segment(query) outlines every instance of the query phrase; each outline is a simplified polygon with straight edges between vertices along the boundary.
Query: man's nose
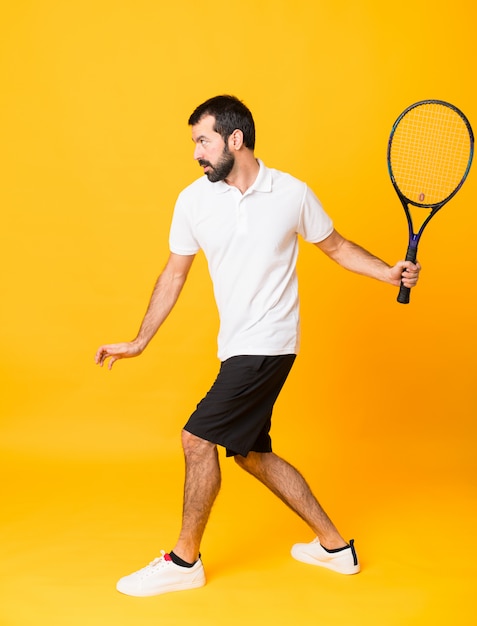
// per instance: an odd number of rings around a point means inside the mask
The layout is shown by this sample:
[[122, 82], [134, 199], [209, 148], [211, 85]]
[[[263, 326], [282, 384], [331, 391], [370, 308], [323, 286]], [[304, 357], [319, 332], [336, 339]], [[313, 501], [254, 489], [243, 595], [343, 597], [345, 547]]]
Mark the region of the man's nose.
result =
[[194, 152], [194, 159], [197, 160], [201, 159], [203, 155], [202, 146], [199, 144], [198, 143], [195, 147]]

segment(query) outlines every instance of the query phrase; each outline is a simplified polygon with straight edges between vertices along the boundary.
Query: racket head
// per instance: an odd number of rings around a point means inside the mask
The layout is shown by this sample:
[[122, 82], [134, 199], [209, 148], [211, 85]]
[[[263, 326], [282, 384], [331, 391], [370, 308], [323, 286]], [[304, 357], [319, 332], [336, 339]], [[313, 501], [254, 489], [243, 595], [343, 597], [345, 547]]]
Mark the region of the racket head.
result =
[[472, 163], [474, 146], [474, 136], [470, 123], [464, 114], [456, 106], [441, 100], [423, 100], [410, 106], [402, 112], [393, 125], [388, 144], [388, 167], [391, 180], [400, 198], [409, 204], [419, 207], [435, 209], [439, 208], [454, 196], [465, 181]]

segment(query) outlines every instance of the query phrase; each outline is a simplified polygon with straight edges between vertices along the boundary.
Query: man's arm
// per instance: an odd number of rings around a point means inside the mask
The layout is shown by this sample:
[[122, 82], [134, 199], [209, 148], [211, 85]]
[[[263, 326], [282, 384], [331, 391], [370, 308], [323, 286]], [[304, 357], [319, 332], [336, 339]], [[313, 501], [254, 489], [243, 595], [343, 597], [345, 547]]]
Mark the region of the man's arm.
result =
[[315, 244], [319, 249], [332, 259], [343, 267], [349, 270], [396, 286], [400, 285], [402, 281], [405, 286], [410, 288], [415, 286], [419, 278], [420, 266], [409, 261], [399, 261], [392, 267], [380, 259], [374, 256], [361, 247], [348, 240], [343, 237], [334, 229], [333, 232], [324, 240]]
[[195, 255], [179, 255], [171, 253], [164, 269], [157, 280], [145, 315], [137, 336], [133, 341], [106, 345], [101, 346], [97, 351], [95, 358], [96, 364], [102, 366], [109, 357], [109, 370], [116, 360], [140, 355], [154, 336], [173, 308], [184, 285]]

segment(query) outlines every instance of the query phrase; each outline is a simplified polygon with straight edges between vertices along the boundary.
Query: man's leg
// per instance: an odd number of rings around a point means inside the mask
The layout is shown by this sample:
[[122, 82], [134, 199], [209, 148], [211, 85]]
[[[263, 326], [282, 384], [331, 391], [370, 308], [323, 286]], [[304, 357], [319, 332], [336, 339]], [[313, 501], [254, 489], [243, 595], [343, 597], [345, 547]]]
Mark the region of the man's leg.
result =
[[199, 557], [199, 547], [209, 516], [213, 504], [220, 488], [221, 476], [216, 446], [183, 430], [182, 439], [186, 465], [186, 474], [184, 491], [183, 520], [180, 536], [172, 553], [162, 553], [162, 557], [156, 558], [147, 566], [119, 580], [117, 584], [118, 592], [138, 597], [156, 595], [173, 591], [191, 589], [203, 586], [206, 582], [203, 565]]
[[316, 534], [322, 546], [331, 550], [344, 547], [347, 543], [340, 534], [313, 494], [305, 479], [296, 469], [283, 459], [272, 453], [261, 453], [251, 452], [245, 457], [238, 455], [234, 457], [237, 464], [264, 484], [288, 506], [304, 520]]
[[186, 468], [184, 492], [182, 528], [177, 543], [173, 550], [174, 554], [189, 563], [193, 563], [198, 559], [201, 540], [213, 505], [220, 489], [221, 481], [221, 473], [216, 445], [183, 430], [182, 435], [182, 443], [184, 452]]
[[308, 544], [298, 543], [293, 546], [291, 552], [292, 556], [299, 561], [333, 570], [342, 574], [355, 574], [360, 571], [360, 567], [352, 539], [348, 545], [329, 518], [311, 491], [303, 476], [291, 465], [273, 453], [262, 453], [250, 452], [246, 457], [238, 456], [234, 457], [238, 465], [254, 476], [265, 485], [304, 520], [316, 534], [317, 538]]

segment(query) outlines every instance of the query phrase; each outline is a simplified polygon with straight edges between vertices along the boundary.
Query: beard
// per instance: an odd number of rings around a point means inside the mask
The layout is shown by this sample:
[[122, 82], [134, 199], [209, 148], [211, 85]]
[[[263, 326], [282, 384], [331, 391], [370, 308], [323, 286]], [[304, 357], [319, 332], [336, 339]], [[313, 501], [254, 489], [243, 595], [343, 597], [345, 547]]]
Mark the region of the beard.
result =
[[223, 152], [219, 160], [214, 167], [209, 161], [200, 160], [198, 161], [199, 165], [210, 167], [209, 171], [205, 173], [209, 181], [213, 183], [225, 180], [232, 170], [235, 162], [234, 155], [229, 150], [227, 145], [225, 145]]

